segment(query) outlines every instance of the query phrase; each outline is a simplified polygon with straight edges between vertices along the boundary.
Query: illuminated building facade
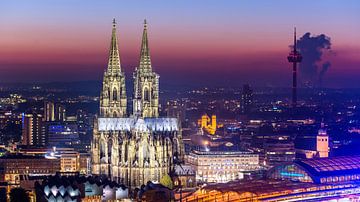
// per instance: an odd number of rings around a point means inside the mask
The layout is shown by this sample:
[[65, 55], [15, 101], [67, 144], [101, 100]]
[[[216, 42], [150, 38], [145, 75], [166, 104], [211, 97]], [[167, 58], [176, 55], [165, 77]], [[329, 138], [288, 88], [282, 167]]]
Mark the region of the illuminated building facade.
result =
[[64, 105], [60, 103], [56, 103], [52, 101], [45, 101], [44, 104], [44, 121], [48, 121], [46, 122], [53, 121], [65, 121], [66, 119], [66, 109]]
[[116, 36], [115, 20], [113, 26], [109, 64], [105, 73], [101, 95], [100, 104], [100, 117], [95, 121], [92, 145], [91, 147], [92, 159], [92, 173], [95, 174], [108, 176], [117, 181], [133, 187], [138, 187], [150, 181], [159, 181], [161, 177], [173, 170], [174, 163], [182, 159], [184, 153], [182, 143], [181, 130], [177, 118], [164, 118], [158, 117], [158, 101], [159, 97], [158, 80], [159, 76], [152, 70], [147, 34], [147, 25], [145, 21], [141, 47], [140, 64], [134, 73], [134, 81], [133, 114], [129, 116], [126, 115], [125, 79], [122, 75], [120, 67], [120, 60]]
[[322, 122], [321, 127], [315, 135], [311, 134], [298, 136], [296, 140], [295, 139], [296, 154], [298, 158], [321, 158], [328, 157], [329, 155], [329, 137], [323, 123]]
[[0, 181], [4, 181], [9, 183], [13, 185], [20, 184], [20, 176], [42, 176], [53, 175], [60, 170], [60, 159], [48, 159], [43, 156], [35, 156], [15, 154], [10, 154], [0, 157], [0, 169], [3, 173], [4, 179], [0, 179]]
[[329, 155], [329, 137], [326, 130], [324, 129], [324, 125], [325, 124], [321, 123], [321, 128], [319, 129], [318, 134], [316, 138], [316, 149], [318, 156], [318, 157], [322, 158], [330, 156]]
[[49, 101], [45, 101], [44, 104], [44, 121], [55, 121], [55, 106], [54, 102]]
[[79, 170], [80, 174], [88, 175], [91, 174], [91, 155], [89, 153], [85, 152], [81, 152], [80, 155]]
[[113, 24], [111, 40], [109, 54], [108, 67], [104, 73], [102, 90], [100, 96], [100, 117], [122, 117], [126, 116], [126, 111], [127, 103], [126, 96], [125, 79], [125, 75], [121, 68], [120, 57], [116, 33], [116, 23], [114, 18]]
[[139, 115], [143, 117], [158, 117], [159, 103], [159, 75], [155, 73], [152, 69], [150, 54], [148, 43], [147, 30], [147, 24], [144, 20], [144, 27], [142, 39], [140, 58], [140, 62], [139, 67], [136, 68], [133, 75], [134, 81], [134, 89], [133, 112], [134, 115]]
[[206, 114], [204, 114], [198, 121], [198, 123], [200, 127], [201, 128], [207, 132], [212, 135], [215, 135], [217, 127], [216, 115], [212, 115], [211, 118]]
[[55, 105], [55, 120], [60, 121], [66, 121], [66, 110], [65, 106], [59, 103]]
[[186, 162], [192, 166], [196, 173], [196, 180], [200, 182], [226, 182], [238, 179], [242, 179], [245, 172], [255, 171], [259, 169], [259, 155], [250, 152], [236, 151], [199, 151], [193, 150], [190, 154], [186, 156]]
[[44, 146], [46, 142], [46, 140], [43, 125], [43, 117], [41, 114], [33, 113], [27, 113], [22, 115], [22, 143], [23, 145]]
[[79, 152], [73, 150], [69, 150], [63, 149], [59, 151], [57, 151], [55, 147], [53, 149], [44, 156], [48, 159], [60, 159], [60, 172], [79, 172], [80, 170], [80, 156]]
[[47, 146], [55, 146], [59, 147], [70, 146], [75, 144], [79, 144], [80, 140], [79, 141], [79, 136], [78, 125], [74, 122], [46, 122], [45, 125], [45, 130], [47, 142]]
[[191, 165], [187, 165], [183, 164], [184, 165], [177, 165], [174, 170], [175, 172], [175, 174], [172, 179], [175, 187], [188, 188], [195, 187], [196, 185], [196, 175], [195, 171]]

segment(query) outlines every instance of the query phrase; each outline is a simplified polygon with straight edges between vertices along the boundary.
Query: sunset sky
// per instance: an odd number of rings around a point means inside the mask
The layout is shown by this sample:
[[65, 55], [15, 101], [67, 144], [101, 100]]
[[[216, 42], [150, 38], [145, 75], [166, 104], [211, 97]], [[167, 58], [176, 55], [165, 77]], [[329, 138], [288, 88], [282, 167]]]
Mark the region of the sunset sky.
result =
[[360, 69], [360, 0], [318, 0], [305, 0], [297, 1], [277, 0], [259, 1], [255, 0], [239, 1], [200, 0], [158, 1], [134, 1], [46, 0], [31, 1], [27, 0], [0, 1], [0, 82], [33, 82], [101, 80], [106, 65], [111, 33], [112, 19], [116, 17], [122, 66], [130, 80], [131, 74], [138, 62], [143, 19], [147, 19], [149, 26], [149, 42], [153, 66], [160, 75], [160, 82], [178, 85], [187, 84], [238, 85], [249, 83], [256, 86], [291, 86], [291, 67], [286, 58], [289, 52], [289, 46], [292, 42], [293, 26], [297, 27], [299, 37], [308, 31], [314, 35], [325, 34], [331, 38], [332, 46], [332, 53], [325, 56], [332, 64], [325, 76], [324, 85], [328, 87], [359, 87]]

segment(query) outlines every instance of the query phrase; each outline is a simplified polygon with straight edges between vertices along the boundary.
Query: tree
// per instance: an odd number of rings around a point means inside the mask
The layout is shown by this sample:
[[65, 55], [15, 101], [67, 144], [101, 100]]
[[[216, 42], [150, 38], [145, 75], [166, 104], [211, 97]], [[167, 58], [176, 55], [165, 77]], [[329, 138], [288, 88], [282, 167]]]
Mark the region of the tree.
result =
[[12, 190], [11, 188], [10, 195], [10, 202], [30, 202], [30, 199], [28, 195], [24, 189], [22, 188], [13, 188]]
[[160, 183], [164, 186], [170, 189], [173, 189], [173, 182], [171, 178], [167, 173], [166, 175], [165, 175], [160, 179]]

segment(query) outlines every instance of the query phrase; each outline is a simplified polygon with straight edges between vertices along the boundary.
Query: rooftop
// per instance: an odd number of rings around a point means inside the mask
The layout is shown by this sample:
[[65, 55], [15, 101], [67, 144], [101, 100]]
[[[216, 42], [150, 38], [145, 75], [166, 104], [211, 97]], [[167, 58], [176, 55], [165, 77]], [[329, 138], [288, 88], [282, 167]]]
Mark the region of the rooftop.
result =
[[349, 174], [360, 173], [360, 156], [341, 156], [339, 157], [322, 158], [312, 159], [308, 159], [295, 161], [295, 163], [301, 166], [310, 172], [310, 174], [317, 176], [327, 176], [337, 174]]
[[254, 153], [247, 151], [203, 151], [193, 150], [192, 153], [196, 155], [233, 155], [238, 156], [236, 155], [250, 154], [254, 154]]
[[0, 159], [45, 159], [45, 156], [31, 155], [15, 154], [6, 154], [8, 155], [1, 156]]
[[102, 131], [130, 131], [139, 127], [143, 130], [144, 130], [143, 126], [152, 131], [178, 131], [179, 129], [178, 120], [175, 118], [146, 118], [142, 119], [140, 118], [133, 117], [129, 118], [98, 118], [98, 122], [99, 130]]
[[288, 190], [305, 189], [315, 187], [317, 187], [317, 185], [312, 183], [296, 182], [290, 181], [268, 180], [252, 180], [250, 181], [233, 181], [226, 183], [222, 183], [210, 184], [204, 187], [205, 190], [210, 191], [214, 190], [219, 191], [224, 193], [227, 192], [236, 192], [240, 194], [241, 193], [249, 192], [254, 194], [259, 195], [272, 192], [280, 192]]

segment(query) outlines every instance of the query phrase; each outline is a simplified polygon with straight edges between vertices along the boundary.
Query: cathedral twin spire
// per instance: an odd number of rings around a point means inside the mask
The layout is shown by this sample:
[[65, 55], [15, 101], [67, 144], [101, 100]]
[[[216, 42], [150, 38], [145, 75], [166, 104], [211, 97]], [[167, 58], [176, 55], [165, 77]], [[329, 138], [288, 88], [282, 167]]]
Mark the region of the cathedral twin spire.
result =
[[[109, 54], [108, 68], [107, 69], [109, 73], [120, 73], [121, 71], [121, 66], [119, 50], [118, 46], [118, 42], [116, 32], [116, 23], [115, 19], [113, 19], [113, 23], [111, 41], [110, 47]], [[142, 38], [140, 56], [140, 60], [139, 69], [147, 70], [151, 70], [152, 69], [151, 64], [150, 54], [148, 42], [147, 29], [147, 23], [145, 19], [144, 22], [144, 28]]]
[[[149, 47], [148, 45], [147, 28], [147, 23], [145, 19], [141, 45], [139, 67], [136, 68], [134, 74], [134, 85], [133, 108], [133, 115], [143, 117], [158, 117], [158, 82], [159, 76], [154, 72], [152, 70]], [[103, 85], [103, 90], [101, 94], [100, 105], [100, 117], [124, 117], [126, 114], [126, 99], [125, 76], [121, 69], [120, 57], [116, 32], [116, 22], [114, 18], [113, 22], [111, 42], [110, 46], [108, 66], [106, 72], [105, 70]]]
[[147, 29], [147, 23], [145, 19], [144, 22], [144, 28], [142, 38], [141, 50], [140, 55], [140, 63], [139, 68], [145, 70], [151, 70], [151, 62], [149, 48], [148, 44]]
[[121, 68], [120, 57], [119, 51], [117, 38], [116, 31], [116, 23], [115, 19], [113, 19], [113, 23], [111, 41], [109, 53], [108, 70], [109, 74], [110, 73], [116, 74], [121, 72]]

